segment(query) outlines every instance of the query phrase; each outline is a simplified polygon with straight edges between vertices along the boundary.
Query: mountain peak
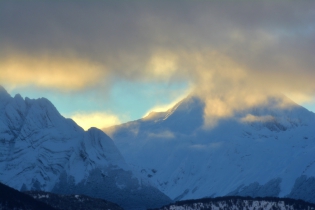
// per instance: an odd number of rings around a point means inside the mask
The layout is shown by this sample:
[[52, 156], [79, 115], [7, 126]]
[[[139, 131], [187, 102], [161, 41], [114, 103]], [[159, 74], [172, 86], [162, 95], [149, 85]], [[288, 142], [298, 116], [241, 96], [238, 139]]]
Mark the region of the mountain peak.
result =
[[0, 85], [0, 96], [4, 95], [6, 96], [10, 95], [9, 94], [4, 87]]
[[2, 85], [0, 85], [0, 92], [5, 91], [6, 91]]
[[315, 115], [284, 96], [275, 95], [267, 97], [260, 103], [250, 106], [241, 107], [240, 104], [228, 104], [223, 97], [216, 98], [233, 110], [232, 115], [217, 118], [213, 117], [216, 126], [204, 126], [208, 120], [213, 120], [211, 115], [205, 115], [206, 111], [217, 108], [221, 104], [210, 104], [215, 99], [192, 96], [188, 96], [166, 112], [163, 118], [133, 121], [116, 127], [111, 135], [118, 148], [127, 161], [131, 165], [145, 177], [150, 177], [151, 182], [163, 192], [173, 199], [177, 200], [229, 195], [237, 195], [257, 197], [270, 196], [285, 196], [289, 194], [293, 198], [297, 198], [315, 202], [314, 197], [308, 197], [308, 190], [313, 190], [313, 182], [315, 171], [314, 157], [315, 145], [314, 137]]
[[[73, 121], [63, 117], [49, 100], [45, 98], [32, 99], [28, 98], [23, 99], [18, 93], [13, 99], [1, 86], [0, 94], [0, 181], [16, 189], [53, 191], [62, 194], [84, 194], [109, 200], [120, 204], [127, 209], [141, 209], [152, 208], [169, 203], [170, 199], [158, 190], [149, 185], [144, 185], [140, 178], [130, 170], [123, 157], [115, 145], [111, 138], [97, 128], [91, 128], [86, 132]], [[145, 197], [147, 200], [141, 199]]]

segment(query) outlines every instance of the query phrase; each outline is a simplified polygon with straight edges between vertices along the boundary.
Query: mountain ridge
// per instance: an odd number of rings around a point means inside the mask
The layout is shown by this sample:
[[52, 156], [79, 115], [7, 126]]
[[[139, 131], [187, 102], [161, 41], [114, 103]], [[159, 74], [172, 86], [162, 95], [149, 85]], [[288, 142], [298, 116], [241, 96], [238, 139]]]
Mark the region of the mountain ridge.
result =
[[62, 194], [86, 194], [90, 196], [106, 199], [119, 204], [128, 209], [151, 208], [171, 201], [161, 191], [174, 200], [191, 199], [229, 195], [262, 197], [266, 196], [289, 197], [315, 203], [314, 197], [315, 191], [315, 131], [315, 114], [283, 97], [270, 98], [263, 104], [236, 111], [233, 116], [217, 119], [215, 126], [209, 127], [205, 126], [205, 113], [206, 103], [198, 97], [190, 96], [180, 102], [166, 112], [151, 113], [144, 118], [107, 129], [109, 136], [94, 127], [86, 132], [72, 120], [63, 118], [50, 101], [44, 98], [38, 99], [23, 98], [18, 93], [13, 99], [5, 89], [0, 87], [0, 180], [16, 189], [23, 190], [44, 190]]
[[38, 190], [66, 194], [72, 194], [77, 193], [105, 199], [119, 204], [128, 209], [143, 209], [168, 203], [172, 200], [153, 187], [146, 181], [132, 172], [112, 140], [102, 131], [92, 127], [86, 132], [71, 119], [65, 119], [48, 99], [43, 98], [37, 99], [22, 98], [19, 94], [12, 97], [2, 88], [0, 93], [0, 181], [16, 189], [24, 191], [33, 190]]

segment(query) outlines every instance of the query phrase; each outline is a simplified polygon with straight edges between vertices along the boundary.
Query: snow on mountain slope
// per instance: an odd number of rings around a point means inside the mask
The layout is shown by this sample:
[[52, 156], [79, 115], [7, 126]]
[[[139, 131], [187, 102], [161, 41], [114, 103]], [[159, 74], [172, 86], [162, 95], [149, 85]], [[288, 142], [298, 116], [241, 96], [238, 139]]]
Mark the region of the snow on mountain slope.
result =
[[233, 117], [221, 118], [215, 127], [210, 128], [204, 127], [204, 102], [198, 98], [191, 96], [185, 99], [168, 111], [163, 113], [153, 113], [142, 119], [106, 129], [129, 164], [134, 166], [134, 170], [149, 178], [154, 185], [173, 199], [178, 200], [228, 195], [255, 196], [286, 196], [301, 199], [315, 203], [315, 114], [296, 104], [285, 97], [271, 98], [264, 104], [241, 111], [236, 112]]
[[44, 98], [34, 100], [16, 95], [13, 99], [0, 85], [0, 181], [18, 190], [38, 190], [69, 194], [71, 193], [84, 194], [105, 199], [119, 204], [127, 209], [150, 208], [169, 203], [170, 199], [159, 191], [136, 177], [130, 170], [124, 159], [110, 138], [103, 132], [95, 128], [91, 128], [86, 132], [72, 121], [61, 116], [51, 102]]

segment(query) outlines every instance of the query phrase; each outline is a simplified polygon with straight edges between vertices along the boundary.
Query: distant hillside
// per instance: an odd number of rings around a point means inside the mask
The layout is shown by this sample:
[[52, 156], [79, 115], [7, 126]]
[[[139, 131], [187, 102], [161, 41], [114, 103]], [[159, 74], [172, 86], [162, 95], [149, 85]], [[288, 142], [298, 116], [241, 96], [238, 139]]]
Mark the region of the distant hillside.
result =
[[56, 209], [40, 201], [38, 201], [34, 199], [30, 196], [20, 192], [1, 183], [0, 184], [0, 209], [9, 210], [15, 209], [24, 210], [44, 210], [42, 209], [49, 210], [56, 210]]
[[298, 209], [309, 210], [315, 210], [315, 204], [308, 203], [301, 200], [297, 200], [288, 198], [276, 198], [272, 197], [258, 198], [245, 197], [233, 196], [225, 196], [227, 197], [208, 198], [193, 200], [179, 201], [174, 204], [171, 204], [158, 209], [159, 210], [219, 210], [223, 209], [236, 210], [240, 210], [247, 209], [254, 210], [252, 209], [261, 210], [294, 210]]
[[52, 193], [47, 192], [35, 191], [24, 192], [31, 196], [35, 199], [37, 200], [45, 203], [52, 206], [57, 209], [64, 210], [89, 210], [87, 209], [96, 210], [103, 210], [107, 209], [114, 210], [122, 210], [124, 209], [114, 203], [100, 199], [90, 197], [82, 195], [60, 195]]

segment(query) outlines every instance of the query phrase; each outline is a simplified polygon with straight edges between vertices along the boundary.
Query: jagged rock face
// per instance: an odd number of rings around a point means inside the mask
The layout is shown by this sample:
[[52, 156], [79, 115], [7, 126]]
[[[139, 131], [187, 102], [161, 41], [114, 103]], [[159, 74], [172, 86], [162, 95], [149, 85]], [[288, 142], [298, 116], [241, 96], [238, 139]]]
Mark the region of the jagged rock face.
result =
[[[136, 204], [126, 201], [121, 205], [128, 208], [140, 208], [153, 207], [155, 206], [144, 206], [153, 199], [155, 204], [161, 202], [161, 205], [167, 203], [171, 200], [159, 191], [154, 189], [146, 184], [142, 184], [140, 179], [135, 178], [129, 169], [124, 159], [110, 138], [103, 132], [95, 128], [91, 128], [86, 132], [80, 127], [75, 124], [71, 119], [65, 119], [48, 100], [43, 98], [35, 100], [27, 98], [24, 100], [20, 95], [16, 95], [13, 99], [3, 88], [0, 88], [0, 181], [18, 190], [64, 191], [68, 193], [76, 193], [77, 189], [82, 194], [89, 191], [88, 195], [110, 200], [112, 198], [108, 192], [111, 191], [118, 195], [131, 197], [130, 199], [138, 199]], [[124, 174], [124, 180], [120, 181], [110, 176], [104, 178], [100, 180], [96, 180], [93, 171], [100, 171], [103, 175], [110, 174], [115, 177], [120, 174]], [[109, 178], [115, 188], [97, 188], [98, 184], [107, 185]], [[142, 190], [149, 190], [149, 200], [145, 201], [140, 198], [144, 196]], [[122, 194], [122, 186], [132, 187]], [[94, 192], [88, 189], [95, 189]], [[127, 195], [129, 192], [134, 195]], [[132, 203], [132, 207], [127, 205]]]
[[232, 116], [220, 119], [216, 122], [215, 126], [209, 127], [204, 126], [204, 102], [196, 97], [188, 97], [167, 112], [159, 113], [151, 113], [148, 117], [107, 129], [115, 143], [129, 164], [145, 176], [149, 178], [154, 185], [173, 199], [178, 200], [229, 195], [256, 196], [288, 196], [301, 199], [315, 203], [315, 197], [311, 197], [307, 194], [315, 190], [314, 180], [315, 174], [315, 114], [298, 105], [286, 98], [271, 98], [264, 104], [237, 112]]

